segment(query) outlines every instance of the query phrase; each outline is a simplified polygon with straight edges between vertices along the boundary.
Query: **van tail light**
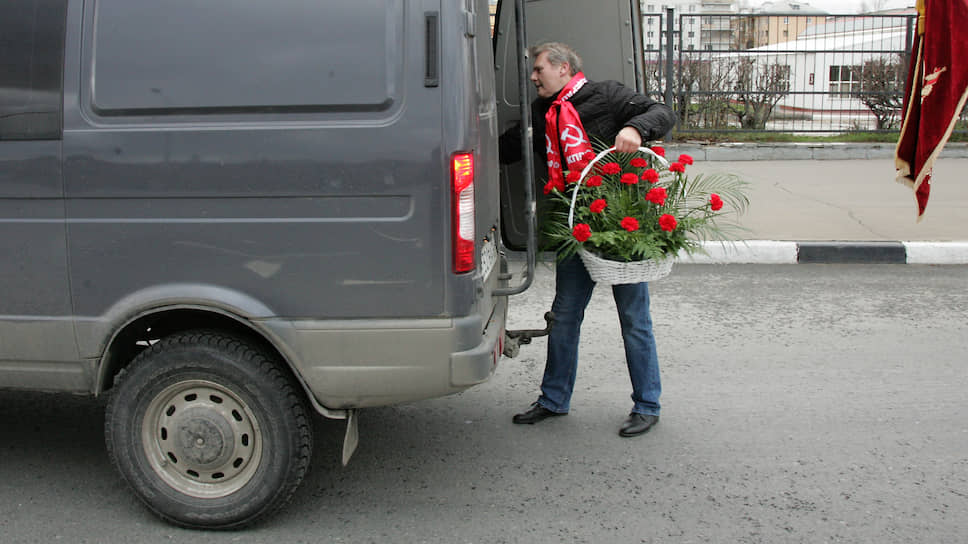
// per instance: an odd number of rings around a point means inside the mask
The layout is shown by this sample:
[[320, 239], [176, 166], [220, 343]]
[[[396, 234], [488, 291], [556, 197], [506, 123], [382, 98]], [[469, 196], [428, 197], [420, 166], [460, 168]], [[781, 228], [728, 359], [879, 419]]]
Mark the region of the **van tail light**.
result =
[[475, 244], [474, 162], [473, 153], [458, 153], [453, 156], [452, 163], [452, 217], [453, 223], [452, 227], [454, 268], [454, 273], [465, 273], [474, 270]]

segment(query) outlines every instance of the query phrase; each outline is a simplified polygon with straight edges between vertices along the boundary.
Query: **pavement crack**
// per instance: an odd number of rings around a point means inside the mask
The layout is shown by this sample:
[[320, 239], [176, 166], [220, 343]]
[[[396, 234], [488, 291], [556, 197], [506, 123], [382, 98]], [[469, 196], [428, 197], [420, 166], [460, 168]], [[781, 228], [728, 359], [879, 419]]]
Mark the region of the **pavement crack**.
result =
[[819, 198], [809, 194], [795, 191], [783, 186], [781, 182], [775, 182], [773, 187], [792, 196], [805, 199], [843, 212], [850, 220], [854, 221], [857, 225], [871, 233], [874, 238], [885, 239], [890, 237], [876, 231], [869, 225], [859, 218], [855, 214], [850, 208]]

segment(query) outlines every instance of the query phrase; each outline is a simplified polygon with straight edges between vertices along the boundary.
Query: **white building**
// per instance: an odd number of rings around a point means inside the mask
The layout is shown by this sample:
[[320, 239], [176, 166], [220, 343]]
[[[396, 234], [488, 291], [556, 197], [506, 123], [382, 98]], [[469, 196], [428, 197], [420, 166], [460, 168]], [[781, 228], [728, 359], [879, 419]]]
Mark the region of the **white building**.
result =
[[[711, 42], [717, 43], [729, 37], [729, 22], [725, 18], [721, 21], [701, 17], [705, 14], [730, 14], [736, 11], [735, 0], [641, 0], [641, 8], [643, 15], [643, 44], [646, 52], [655, 51], [665, 47], [665, 34], [667, 30], [667, 24], [664, 19], [668, 8], [674, 9], [673, 23], [674, 22], [673, 39], [674, 51], [679, 52], [680, 38], [683, 51], [704, 49]], [[724, 24], [726, 28], [718, 28]]]
[[[810, 26], [794, 40], [772, 44], [741, 52], [717, 55], [721, 59], [748, 59], [760, 66], [778, 65], [788, 67], [790, 92], [779, 101], [778, 107], [781, 111], [794, 112], [810, 115], [825, 112], [836, 114], [845, 123], [867, 123], [868, 110], [860, 101], [849, 94], [860, 89], [860, 69], [867, 60], [892, 55], [891, 51], [903, 51], [907, 44], [909, 25], [905, 17], [867, 18], [851, 18], [831, 18], [820, 24]], [[830, 127], [834, 130], [852, 128], [851, 126]]]

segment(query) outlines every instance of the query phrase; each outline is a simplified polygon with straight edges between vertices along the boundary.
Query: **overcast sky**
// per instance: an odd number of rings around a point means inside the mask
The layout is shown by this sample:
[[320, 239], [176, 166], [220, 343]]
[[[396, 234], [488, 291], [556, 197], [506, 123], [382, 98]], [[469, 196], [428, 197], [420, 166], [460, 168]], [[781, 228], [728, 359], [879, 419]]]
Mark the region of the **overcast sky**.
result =
[[[881, 4], [883, 9], [892, 9], [897, 8], [910, 7], [915, 5], [915, 0], [805, 0], [810, 6], [835, 14], [847, 13], [845, 14], [858, 13], [863, 2], [870, 6]], [[745, 0], [752, 6], [759, 6], [767, 0]]]

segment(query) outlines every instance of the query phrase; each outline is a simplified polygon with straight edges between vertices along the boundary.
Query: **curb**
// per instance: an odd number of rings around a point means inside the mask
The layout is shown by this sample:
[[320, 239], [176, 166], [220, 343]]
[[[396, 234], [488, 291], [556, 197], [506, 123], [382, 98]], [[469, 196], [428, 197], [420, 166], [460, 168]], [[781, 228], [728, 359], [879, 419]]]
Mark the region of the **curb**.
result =
[[968, 264], [968, 241], [948, 242], [856, 241], [831, 241], [827, 242], [809, 241], [785, 241], [749, 240], [734, 242], [704, 242], [703, 248], [707, 254], [686, 255], [681, 253], [676, 259], [682, 264], [898, 264]]
[[[688, 154], [698, 161], [745, 161], [768, 160], [851, 160], [894, 159], [896, 143], [841, 143], [835, 142], [813, 143], [701, 143], [688, 142], [666, 142], [662, 143], [671, 157], [684, 153]], [[939, 158], [968, 158], [968, 143], [960, 142], [948, 142], [940, 154]]]

